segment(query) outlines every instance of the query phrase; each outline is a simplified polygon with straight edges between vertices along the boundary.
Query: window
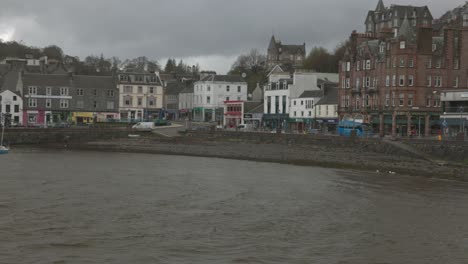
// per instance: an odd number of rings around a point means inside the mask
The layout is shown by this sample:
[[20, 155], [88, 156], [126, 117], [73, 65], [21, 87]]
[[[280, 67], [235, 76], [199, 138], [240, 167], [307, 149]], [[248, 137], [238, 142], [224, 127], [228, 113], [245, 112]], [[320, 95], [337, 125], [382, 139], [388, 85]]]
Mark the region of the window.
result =
[[428, 58], [426, 62], [426, 67], [427, 69], [431, 69], [432, 67], [432, 58]]
[[396, 95], [395, 92], [392, 92], [392, 106], [395, 107], [395, 99]]
[[360, 78], [356, 78], [356, 88], [360, 88]]
[[459, 58], [455, 58], [453, 63], [453, 65], [454, 63], [453, 68], [457, 70], [460, 68], [460, 60]]
[[226, 97], [226, 101], [230, 101], [230, 97]]
[[11, 111], [11, 105], [7, 104], [9, 105], [5, 105], [5, 109], [6, 113], [10, 113]]
[[350, 97], [348, 94], [346, 97], [345, 106], [348, 107], [349, 107], [350, 103]]
[[79, 88], [77, 90], [77, 95], [79, 96], [83, 96], [84, 95], [83, 92], [84, 92], [83, 89]]
[[441, 96], [437, 95], [435, 97], [434, 103], [434, 107], [440, 107], [440, 97]]
[[426, 107], [431, 107], [431, 104], [432, 100], [431, 96], [428, 96], [426, 99]]
[[408, 94], [408, 106], [413, 106], [413, 94]]
[[404, 86], [405, 84], [405, 76], [404, 75], [400, 75], [399, 78], [399, 86]]
[[385, 43], [381, 43], [379, 47], [379, 51], [380, 53], [384, 53], [385, 51]]
[[370, 87], [370, 77], [366, 77], [365, 80], [365, 87]]
[[414, 66], [414, 59], [412, 58], [411, 57], [408, 61], [408, 66], [411, 68], [415, 67]]
[[93, 104], [94, 109], [98, 108], [97, 107], [97, 101], [94, 101]]
[[29, 98], [29, 102], [28, 100], [29, 104], [28, 102], [29, 107], [37, 107], [37, 99], [33, 98]]
[[405, 68], [405, 59], [404, 58], [400, 58], [400, 62], [399, 67], [403, 68], [404, 66]]
[[349, 62], [346, 62], [346, 71], [349, 72], [350, 72], [351, 68], [351, 62], [347, 61]]
[[297, 116], [297, 112], [295, 110], [294, 112], [294, 116]]
[[297, 102], [296, 100], [293, 100], [293, 105], [295, 106]]
[[436, 44], [432, 44], [432, 52], [436, 51], [437, 49], [437, 45]]
[[355, 109], [358, 110], [360, 109], [360, 99], [359, 95], [356, 96]]
[[393, 75], [392, 78], [392, 86], [396, 86], [396, 75]]
[[143, 92], [143, 87], [142, 86], [138, 86], [137, 90], [138, 88], [137, 92], [140, 94], [144, 93]]
[[370, 103], [369, 105], [370, 98], [369, 95], [366, 95], [365, 98], [365, 106], [368, 107], [369, 107]]
[[153, 97], [151, 97], [147, 100], [149, 100], [149, 106], [154, 106], [155, 104], [155, 98]]
[[312, 116], [312, 112], [310, 111], [308, 111], [308, 116], [311, 117]]
[[408, 86], [413, 86], [414, 84], [414, 76], [413, 75], [409, 75], [408, 78]]
[[29, 86], [31, 87], [28, 87], [29, 93], [29, 95], [37, 95], [37, 87], [33, 86]]
[[356, 64], [356, 70], [359, 71], [360, 71], [360, 64], [359, 60]]
[[301, 115], [303, 118], [304, 115], [304, 111], [301, 111]]
[[404, 94], [400, 93], [402, 94], [399, 94], [399, 106], [404, 106]]
[[52, 106], [52, 100], [50, 99], [46, 99], [46, 108], [51, 108]]
[[68, 96], [69, 92], [69, 91], [68, 87], [61, 87], [60, 90], [60, 95], [63, 96]]
[[46, 87], [46, 94], [47, 96], [51, 96], [52, 94], [52, 87]]
[[346, 86], [346, 88], [350, 88], [350, 79], [348, 78], [346, 78], [345, 88]]
[[133, 98], [130, 96], [126, 96], [124, 100], [126, 106], [128, 106], [132, 105]]
[[436, 76], [435, 79], [434, 87], [442, 87], [442, 77], [440, 76]]
[[241, 93], [241, 86], [236, 87], [238, 88], [238, 92]]
[[390, 85], [390, 77], [388, 74], [386, 77], [386, 87], [389, 87]]
[[79, 100], [78, 102], [77, 100], [77, 104], [76, 107], [79, 108], [84, 108], [84, 101], [83, 100]]
[[154, 94], [154, 87], [149, 87], [149, 92], [150, 94]]
[[371, 60], [366, 60], [366, 69], [369, 70], [371, 69]]
[[406, 42], [404, 41], [400, 41], [400, 49], [405, 49], [406, 47]]
[[304, 101], [302, 99], [301, 101], [301, 105], [304, 105]]
[[60, 108], [68, 108], [69, 106], [69, 100], [65, 99], [60, 99]]
[[138, 106], [142, 106], [143, 104], [143, 98], [142, 97], [138, 97], [137, 100], [137, 104]]
[[228, 84], [226, 87], [226, 91], [229, 92], [230, 92], [230, 86]]
[[98, 95], [97, 89], [94, 89], [93, 91], [93, 95], [96, 96]]
[[124, 93], [133, 93], [133, 86], [124, 86]]
[[238, 101], [241, 101], [241, 97], [239, 95], [237, 98]]
[[398, 58], [394, 57], [393, 58], [392, 64], [393, 68], [396, 68], [397, 59]]
[[206, 100], [207, 102], [207, 104], [211, 104], [211, 100], [210, 96], [207, 96]]
[[19, 105], [14, 105], [14, 111], [15, 113], [19, 113]]
[[436, 68], [441, 68], [442, 61], [440, 58], [436, 60]]
[[388, 108], [390, 101], [390, 96], [391, 95], [387, 94], [385, 96], [385, 106], [387, 106]]
[[459, 84], [459, 76], [456, 76], [453, 80], [453, 86], [454, 88], [458, 88]]
[[113, 101], [108, 101], [107, 104], [107, 108], [108, 110], [112, 110], [116, 107], [115, 106]]
[[114, 90], [110, 89], [108, 90], [107, 91], [107, 96], [110, 97], [114, 97]]
[[432, 75], [431, 77], [430, 75], [426, 77], [426, 85], [427, 87], [431, 87], [432, 85]]

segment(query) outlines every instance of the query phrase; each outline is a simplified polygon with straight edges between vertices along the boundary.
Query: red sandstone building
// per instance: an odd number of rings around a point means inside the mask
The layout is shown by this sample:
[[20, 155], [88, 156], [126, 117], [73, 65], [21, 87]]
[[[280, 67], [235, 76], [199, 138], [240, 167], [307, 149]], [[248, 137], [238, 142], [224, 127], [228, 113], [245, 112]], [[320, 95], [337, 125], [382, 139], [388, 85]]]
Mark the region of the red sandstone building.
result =
[[386, 8], [380, 0], [375, 11], [369, 11], [365, 23], [366, 33], [352, 32], [346, 53], [340, 64], [339, 114], [341, 119], [360, 119], [373, 125], [375, 132], [379, 131], [381, 136], [388, 135], [401, 135], [420, 134], [429, 136], [433, 130], [438, 129], [442, 106], [440, 98], [443, 91], [458, 89], [467, 89], [468, 81], [468, 3], [451, 11], [438, 20], [434, 20], [427, 6], [420, 7], [392, 5]]

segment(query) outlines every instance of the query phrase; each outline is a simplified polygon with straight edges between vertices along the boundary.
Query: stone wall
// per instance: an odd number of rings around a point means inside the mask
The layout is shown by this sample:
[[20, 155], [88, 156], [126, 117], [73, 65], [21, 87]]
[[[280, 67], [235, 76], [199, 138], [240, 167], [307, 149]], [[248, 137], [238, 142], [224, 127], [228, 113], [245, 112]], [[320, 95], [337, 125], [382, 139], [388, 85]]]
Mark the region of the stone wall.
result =
[[468, 161], [468, 142], [460, 141], [448, 141], [426, 140], [403, 140], [404, 143], [412, 147], [417, 150], [436, 158], [444, 160], [459, 161]]
[[376, 138], [355, 138], [335, 136], [292, 134], [286, 134], [246, 132], [240, 132], [218, 131], [214, 132], [206, 131], [190, 131], [188, 134], [189, 137], [200, 138], [207, 140], [212, 140], [235, 141], [244, 143], [263, 144], [297, 145], [312, 146], [319, 146], [337, 150], [344, 149], [348, 149], [355, 153], [372, 152], [386, 154], [390, 154], [408, 156], [414, 156], [409, 153], [390, 144], [388, 144]]
[[131, 130], [123, 129], [118, 129], [86, 128], [60, 129], [51, 128], [47, 129], [37, 129], [9, 129], [5, 130], [4, 142], [9, 145], [32, 144], [59, 143], [63, 143], [67, 141], [71, 143], [80, 143], [98, 140], [111, 139], [127, 137]]

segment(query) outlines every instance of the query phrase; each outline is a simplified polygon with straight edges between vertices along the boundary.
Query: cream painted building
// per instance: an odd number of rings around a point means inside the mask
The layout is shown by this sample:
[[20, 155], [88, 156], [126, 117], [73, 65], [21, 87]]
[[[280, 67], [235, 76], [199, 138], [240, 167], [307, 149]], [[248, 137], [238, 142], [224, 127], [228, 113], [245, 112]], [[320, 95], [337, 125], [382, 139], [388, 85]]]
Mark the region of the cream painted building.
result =
[[162, 116], [161, 112], [163, 109], [163, 101], [164, 93], [162, 83], [158, 73], [138, 72], [122, 72], [118, 74], [119, 104], [120, 120], [133, 120], [156, 119]]

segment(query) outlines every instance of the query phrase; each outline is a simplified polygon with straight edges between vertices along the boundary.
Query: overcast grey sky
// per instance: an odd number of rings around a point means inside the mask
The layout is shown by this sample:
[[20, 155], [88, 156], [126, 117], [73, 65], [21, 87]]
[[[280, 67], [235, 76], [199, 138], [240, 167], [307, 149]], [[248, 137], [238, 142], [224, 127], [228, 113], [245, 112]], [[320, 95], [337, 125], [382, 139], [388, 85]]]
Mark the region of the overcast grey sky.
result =
[[[52, 44], [58, 45], [64, 49], [65, 53], [83, 58], [90, 54], [98, 55], [102, 53], [107, 57], [117, 56], [122, 59], [143, 56], [158, 60], [163, 66], [167, 57], [181, 58], [190, 63], [199, 62], [203, 69], [212, 69], [222, 73], [226, 72], [239, 54], [255, 47], [265, 53], [272, 32], [285, 43], [298, 44], [305, 42], [308, 50], [318, 45], [332, 49], [341, 41], [345, 40], [353, 29], [361, 30], [367, 11], [376, 7], [378, 0], [225, 0], [138, 0], [128, 1], [106, 0], [1, 0], [0, 9], [0, 38], [10, 40], [22, 41], [27, 44], [41, 47]], [[447, 10], [463, 4], [465, 0], [384, 0], [385, 5], [396, 4], [428, 5], [434, 17], [438, 17]]]

